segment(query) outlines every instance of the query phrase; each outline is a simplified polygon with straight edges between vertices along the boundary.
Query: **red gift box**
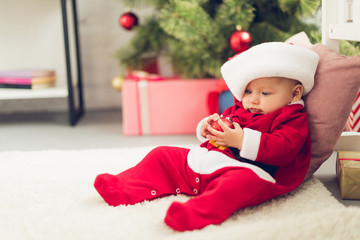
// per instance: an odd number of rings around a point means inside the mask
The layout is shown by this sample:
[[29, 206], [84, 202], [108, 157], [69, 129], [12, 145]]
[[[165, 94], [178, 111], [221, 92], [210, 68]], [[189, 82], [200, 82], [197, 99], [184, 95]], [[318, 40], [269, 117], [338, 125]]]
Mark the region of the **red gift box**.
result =
[[196, 131], [196, 126], [200, 120], [209, 115], [207, 104], [207, 100], [208, 94], [216, 88], [216, 79], [191, 79], [169, 78], [162, 78], [158, 76], [151, 75], [137, 76], [131, 76], [127, 77], [123, 85], [122, 92], [123, 135], [148, 135], [183, 134], [194, 134]]

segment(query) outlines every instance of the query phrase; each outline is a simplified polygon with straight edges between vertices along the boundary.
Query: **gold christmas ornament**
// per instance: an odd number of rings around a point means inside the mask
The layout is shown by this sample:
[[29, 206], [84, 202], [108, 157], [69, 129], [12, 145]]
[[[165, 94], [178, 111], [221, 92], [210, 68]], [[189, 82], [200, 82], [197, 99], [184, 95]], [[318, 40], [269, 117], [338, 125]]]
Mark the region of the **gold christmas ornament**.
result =
[[115, 90], [120, 91], [122, 90], [122, 86], [124, 81], [125, 81], [125, 78], [122, 76], [117, 76], [113, 78], [112, 81], [112, 86]]

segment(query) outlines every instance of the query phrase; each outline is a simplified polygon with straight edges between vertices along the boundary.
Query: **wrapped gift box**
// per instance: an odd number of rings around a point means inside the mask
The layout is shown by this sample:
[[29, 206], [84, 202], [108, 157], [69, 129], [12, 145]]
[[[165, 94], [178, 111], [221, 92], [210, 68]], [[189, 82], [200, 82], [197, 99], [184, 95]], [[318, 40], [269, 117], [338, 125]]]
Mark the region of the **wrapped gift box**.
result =
[[346, 129], [347, 131], [351, 131], [360, 132], [360, 91], [352, 107], [350, 115], [347, 122]]
[[138, 78], [130, 77], [125, 80], [122, 89], [123, 135], [141, 135], [188, 134], [192, 134], [196, 132], [196, 126], [200, 120], [209, 115], [207, 105], [207, 97], [209, 92], [216, 88], [216, 79], [191, 79], [169, 78], [165, 79], [161, 78], [144, 77]]
[[360, 152], [356, 151], [338, 151], [337, 158], [337, 172], [339, 184], [340, 192], [340, 197], [343, 199], [360, 199]]

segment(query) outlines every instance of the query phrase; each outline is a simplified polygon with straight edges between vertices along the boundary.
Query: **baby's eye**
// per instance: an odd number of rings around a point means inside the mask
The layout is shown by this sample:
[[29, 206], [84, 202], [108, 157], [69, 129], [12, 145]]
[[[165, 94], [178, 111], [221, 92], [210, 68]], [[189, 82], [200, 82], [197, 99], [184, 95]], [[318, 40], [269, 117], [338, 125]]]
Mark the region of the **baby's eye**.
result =
[[245, 94], [251, 94], [253, 92], [250, 90], [245, 90]]
[[270, 93], [268, 92], [262, 92], [263, 95], [266, 96], [270, 95]]

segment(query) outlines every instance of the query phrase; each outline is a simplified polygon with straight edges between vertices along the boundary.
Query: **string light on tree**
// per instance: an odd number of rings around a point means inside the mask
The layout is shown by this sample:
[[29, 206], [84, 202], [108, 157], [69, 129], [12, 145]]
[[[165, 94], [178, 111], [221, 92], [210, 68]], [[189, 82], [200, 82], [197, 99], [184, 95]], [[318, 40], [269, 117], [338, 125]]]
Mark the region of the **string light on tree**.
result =
[[134, 27], [138, 25], [138, 18], [135, 14], [130, 11], [128, 11], [126, 12], [120, 16], [119, 21], [119, 23], [124, 29], [129, 30], [133, 29]]
[[239, 53], [244, 51], [248, 49], [250, 47], [252, 40], [252, 38], [249, 32], [242, 30], [240, 26], [237, 26], [236, 31], [232, 33], [231, 37], [230, 38], [230, 48], [234, 51]]

